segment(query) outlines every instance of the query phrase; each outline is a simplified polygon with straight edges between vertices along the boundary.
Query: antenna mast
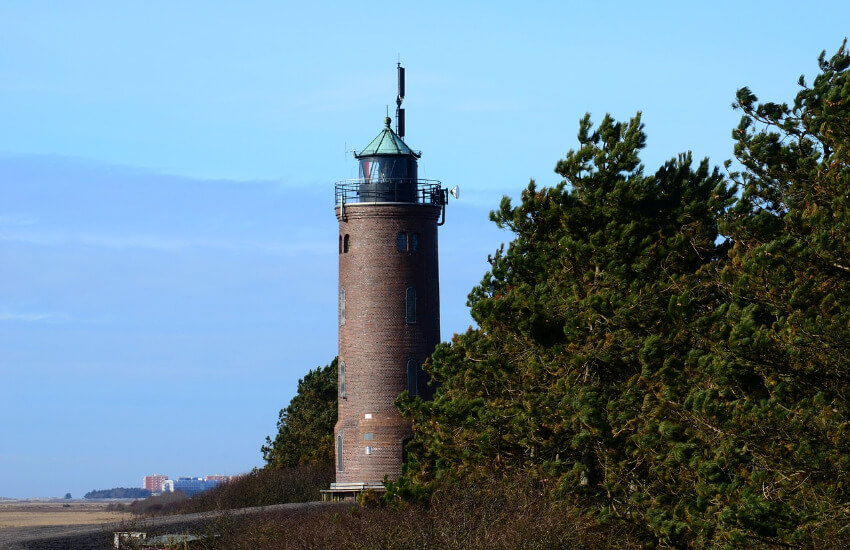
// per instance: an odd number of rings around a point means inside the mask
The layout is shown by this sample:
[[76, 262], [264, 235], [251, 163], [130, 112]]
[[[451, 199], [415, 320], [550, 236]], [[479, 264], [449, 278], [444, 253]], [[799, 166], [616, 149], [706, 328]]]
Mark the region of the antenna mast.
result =
[[397, 103], [396, 118], [396, 133], [402, 138], [404, 138], [405, 132], [405, 110], [401, 108], [405, 93], [405, 68], [400, 65], [400, 62], [397, 63], [398, 77], [398, 93], [396, 103]]

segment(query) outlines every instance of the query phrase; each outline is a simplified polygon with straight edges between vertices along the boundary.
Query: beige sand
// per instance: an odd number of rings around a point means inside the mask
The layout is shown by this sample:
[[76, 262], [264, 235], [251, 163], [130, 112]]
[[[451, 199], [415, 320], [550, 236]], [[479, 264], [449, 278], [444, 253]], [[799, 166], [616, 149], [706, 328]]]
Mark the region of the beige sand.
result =
[[57, 502], [6, 501], [0, 501], [0, 529], [11, 527], [50, 526], [83, 524], [98, 524], [123, 520], [129, 518], [130, 514], [105, 510], [109, 503], [103, 502], [82, 502], [74, 501], [69, 503]]

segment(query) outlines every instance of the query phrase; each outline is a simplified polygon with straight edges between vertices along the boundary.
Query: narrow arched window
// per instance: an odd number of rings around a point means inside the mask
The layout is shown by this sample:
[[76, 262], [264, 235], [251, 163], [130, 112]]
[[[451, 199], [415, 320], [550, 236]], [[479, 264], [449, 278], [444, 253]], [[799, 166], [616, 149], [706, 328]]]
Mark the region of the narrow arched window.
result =
[[399, 232], [397, 235], [397, 250], [400, 252], [407, 252], [407, 234], [403, 232]]
[[410, 358], [407, 363], [407, 388], [409, 396], [414, 396], [418, 395], [418, 366], [416, 360], [412, 358]]
[[412, 233], [410, 236], [410, 251], [414, 252], [418, 250], [420, 237], [419, 233]]
[[350, 239], [348, 234], [346, 234], [343, 239], [343, 251], [344, 253], [348, 253], [350, 249]]
[[416, 319], [417, 313], [416, 308], [416, 290], [412, 287], [408, 287], [406, 290], [406, 323], [416, 323]]
[[342, 435], [337, 435], [336, 449], [337, 461], [337, 471], [343, 471], [343, 440]]
[[339, 305], [339, 321], [340, 325], [345, 325], [346, 321], [346, 292], [344, 288], [340, 288]]
[[340, 361], [338, 366], [339, 374], [338, 372], [339, 379], [338, 383], [339, 387], [339, 393], [340, 397], [345, 398], [346, 396], [346, 382], [345, 377], [346, 375], [345, 370], [346, 366], [344, 361]]
[[339, 237], [339, 253], [342, 254], [343, 250], [343, 238], [341, 234]]

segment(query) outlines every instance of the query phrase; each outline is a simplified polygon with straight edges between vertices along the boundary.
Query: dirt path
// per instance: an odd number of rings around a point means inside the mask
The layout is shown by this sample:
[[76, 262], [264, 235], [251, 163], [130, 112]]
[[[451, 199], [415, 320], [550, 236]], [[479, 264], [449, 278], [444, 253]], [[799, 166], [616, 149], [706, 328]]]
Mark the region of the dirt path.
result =
[[203, 528], [221, 515], [239, 516], [270, 513], [289, 510], [293, 512], [320, 506], [340, 506], [340, 504], [316, 502], [309, 502], [240, 509], [228, 511], [138, 519], [125, 522], [108, 523], [100, 525], [79, 525], [16, 527], [0, 529], [0, 550], [104, 550], [112, 548], [114, 531], [183, 532], [193, 529], [203, 532]]

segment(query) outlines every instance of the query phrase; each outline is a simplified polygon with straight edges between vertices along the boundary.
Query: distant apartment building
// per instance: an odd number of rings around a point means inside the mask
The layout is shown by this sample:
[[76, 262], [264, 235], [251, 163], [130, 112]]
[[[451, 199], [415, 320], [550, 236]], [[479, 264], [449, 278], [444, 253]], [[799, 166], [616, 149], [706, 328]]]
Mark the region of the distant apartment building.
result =
[[207, 476], [207, 478], [196, 477], [179, 477], [174, 480], [165, 480], [163, 483], [163, 492], [182, 492], [188, 496], [192, 496], [210, 489], [217, 486], [226, 480], [212, 479], [206, 479], [208, 478], [227, 477], [225, 476]]
[[169, 479], [167, 475], [156, 474], [152, 475], [144, 476], [143, 483], [143, 488], [153, 493], [161, 493], [163, 490], [163, 485], [165, 481]]

